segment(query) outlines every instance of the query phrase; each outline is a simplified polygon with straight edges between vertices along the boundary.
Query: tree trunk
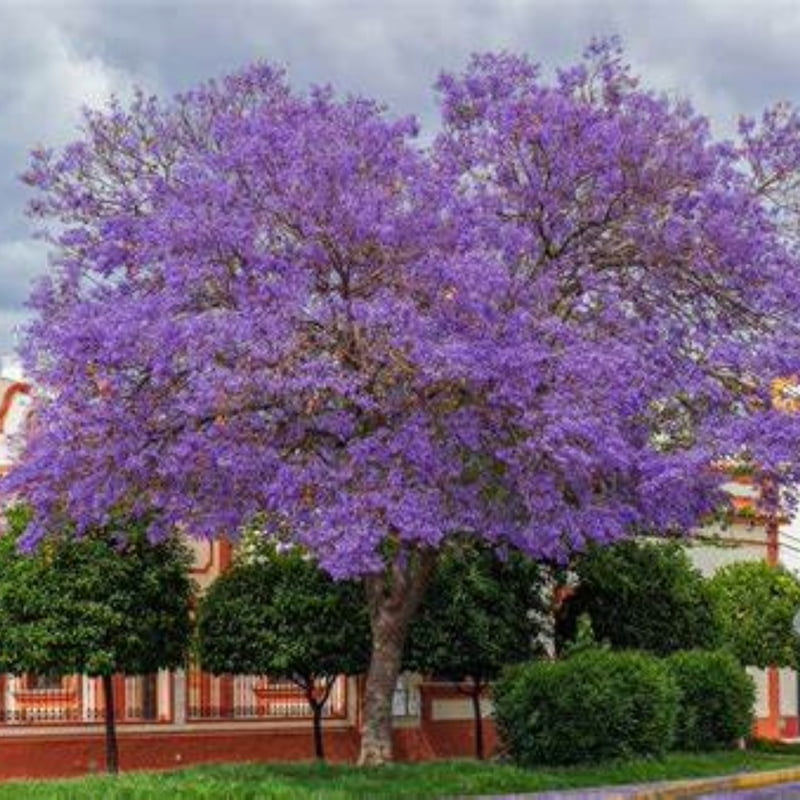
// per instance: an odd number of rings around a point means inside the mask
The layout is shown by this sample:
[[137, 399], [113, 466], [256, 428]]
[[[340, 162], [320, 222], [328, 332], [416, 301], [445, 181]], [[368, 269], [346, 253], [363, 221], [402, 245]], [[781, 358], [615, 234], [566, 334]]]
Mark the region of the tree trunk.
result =
[[366, 681], [364, 704], [364, 717], [359, 764], [363, 766], [375, 766], [384, 764], [393, 760], [392, 735], [392, 701], [395, 688], [402, 666], [403, 650], [411, 620], [421, 601], [428, 584], [435, 562], [435, 552], [426, 549], [412, 552], [401, 552], [383, 573], [368, 577], [365, 581], [372, 634], [372, 653]]
[[115, 708], [115, 701], [112, 675], [102, 675], [102, 682], [105, 710], [104, 716], [105, 726], [105, 760], [106, 772], [110, 774], [117, 774], [119, 770], [119, 758], [116, 731]]
[[304, 690], [308, 704], [312, 711], [312, 718], [315, 758], [320, 761], [325, 761], [323, 730], [323, 719], [322, 715], [337, 676], [327, 676], [321, 681], [322, 687], [320, 692], [318, 686], [319, 682], [314, 675], [293, 679]]
[[359, 765], [370, 766], [384, 764], [393, 760], [392, 739], [392, 701], [395, 688], [402, 667], [402, 652], [407, 626], [393, 616], [377, 626], [373, 626], [372, 653], [365, 686], [364, 709], [364, 720]]
[[314, 742], [315, 758], [320, 761], [325, 761], [323, 734], [322, 721], [323, 704], [315, 700], [312, 704]]
[[474, 720], [475, 752], [477, 760], [483, 760], [485, 756], [482, 713], [480, 700], [482, 685], [480, 679], [474, 679], [471, 692]]

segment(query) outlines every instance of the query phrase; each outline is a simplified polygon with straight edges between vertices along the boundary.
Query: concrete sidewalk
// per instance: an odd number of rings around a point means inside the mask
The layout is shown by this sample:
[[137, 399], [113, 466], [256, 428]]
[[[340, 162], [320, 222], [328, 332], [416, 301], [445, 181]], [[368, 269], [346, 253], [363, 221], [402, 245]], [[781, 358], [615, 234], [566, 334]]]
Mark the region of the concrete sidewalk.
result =
[[454, 798], [450, 800], [688, 800], [706, 795], [725, 792], [732, 795], [731, 800], [735, 800], [735, 793], [800, 782], [800, 767], [766, 772], [749, 772], [710, 778], [695, 779], [623, 786], [591, 788], [577, 790], [551, 791], [538, 793], [474, 796], [470, 798]]

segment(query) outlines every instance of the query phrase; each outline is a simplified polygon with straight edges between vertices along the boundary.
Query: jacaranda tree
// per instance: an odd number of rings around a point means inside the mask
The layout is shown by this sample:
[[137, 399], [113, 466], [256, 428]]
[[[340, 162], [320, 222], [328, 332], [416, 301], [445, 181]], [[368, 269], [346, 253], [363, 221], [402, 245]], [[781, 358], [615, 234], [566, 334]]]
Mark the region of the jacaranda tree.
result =
[[445, 74], [438, 81], [443, 123], [430, 147], [416, 143], [417, 122], [389, 116], [380, 104], [319, 89], [297, 94], [281, 71], [262, 63], [164, 102], [145, 96], [87, 113], [81, 138], [61, 150], [37, 149], [25, 177], [34, 192], [31, 208], [52, 241], [52, 268], [30, 301], [37, 315], [24, 346], [31, 376], [44, 390], [36, 434], [6, 486], [26, 493], [37, 512], [26, 539], [32, 544], [63, 514], [88, 528], [116, 510], [159, 509], [150, 532], [155, 538], [179, 526], [192, 535], [230, 536], [257, 514], [266, 514], [314, 554], [333, 576], [364, 576], [374, 649], [366, 683], [362, 763], [381, 763], [391, 757], [391, 699], [407, 631], [442, 543], [456, 530], [507, 543], [533, 556], [559, 560], [589, 541], [607, 542], [633, 530], [688, 529], [719, 502], [714, 461], [745, 451], [772, 480], [794, 479], [800, 423], [772, 408], [772, 379], [799, 374], [800, 285], [782, 206], [765, 190], [770, 173], [796, 169], [788, 147], [780, 160], [767, 157], [790, 135], [789, 113], [750, 127], [742, 144], [713, 141], [707, 121], [684, 104], [638, 87], [612, 44], [594, 44], [582, 62], [547, 80], [528, 59], [507, 54], [475, 56], [462, 74]]

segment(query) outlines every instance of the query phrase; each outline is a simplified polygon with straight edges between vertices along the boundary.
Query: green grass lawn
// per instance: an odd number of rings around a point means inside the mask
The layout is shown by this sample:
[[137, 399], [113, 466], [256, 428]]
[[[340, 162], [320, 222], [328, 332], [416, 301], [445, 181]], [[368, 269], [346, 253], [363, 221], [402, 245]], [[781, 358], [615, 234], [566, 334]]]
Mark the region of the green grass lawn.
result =
[[800, 766], [800, 751], [779, 753], [757, 751], [705, 754], [672, 754], [662, 761], [648, 760], [565, 769], [522, 770], [511, 766], [463, 761], [442, 762], [419, 765], [399, 765], [367, 770], [350, 767], [309, 764], [266, 765], [262, 764], [212, 765], [169, 772], [124, 774], [118, 778], [92, 777], [73, 780], [12, 782], [0, 784], [0, 800], [193, 800], [198, 799], [229, 800], [338, 800], [394, 798], [439, 798], [446, 796], [534, 791], [708, 776], [746, 770], [767, 770]]

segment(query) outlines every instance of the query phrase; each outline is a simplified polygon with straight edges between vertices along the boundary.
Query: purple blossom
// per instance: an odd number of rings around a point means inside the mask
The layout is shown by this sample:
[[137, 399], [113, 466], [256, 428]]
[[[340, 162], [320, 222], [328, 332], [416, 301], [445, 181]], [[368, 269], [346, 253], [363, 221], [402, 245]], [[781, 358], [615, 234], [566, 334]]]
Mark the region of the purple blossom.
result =
[[317, 87], [306, 96], [291, 91], [282, 72], [263, 63], [164, 103], [140, 94], [130, 106], [86, 113], [82, 139], [60, 151], [36, 150], [25, 178], [34, 191], [31, 207], [53, 245], [53, 268], [30, 300], [36, 314], [25, 345], [28, 366], [44, 397], [26, 457], [6, 481], [6, 490], [23, 491], [37, 511], [27, 538], [33, 543], [63, 516], [91, 527], [114, 511], [153, 512], [153, 537], [178, 526], [197, 536], [229, 535], [264, 514], [291, 530], [337, 576], [380, 571], [387, 543], [436, 547], [451, 533], [465, 531], [521, 547], [534, 556], [561, 560], [590, 540], [607, 542], [636, 530], [686, 531], [719, 503], [716, 460], [750, 455], [777, 481], [797, 481], [800, 421], [772, 407], [772, 380], [800, 373], [797, 244], [788, 234], [792, 209], [780, 192], [800, 175], [800, 122], [788, 108], [743, 125], [741, 143], [714, 142], [706, 119], [684, 104], [639, 88], [614, 43], [592, 43], [585, 60], [548, 83], [530, 60], [507, 54], [475, 56], [465, 71], [438, 79], [443, 128], [429, 148], [416, 142], [417, 121], [391, 117], [379, 104]]

